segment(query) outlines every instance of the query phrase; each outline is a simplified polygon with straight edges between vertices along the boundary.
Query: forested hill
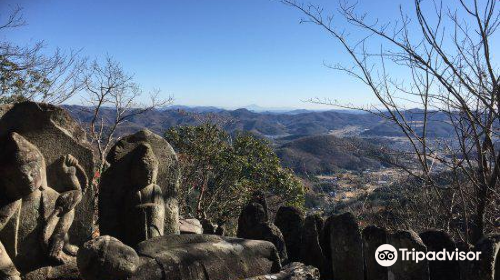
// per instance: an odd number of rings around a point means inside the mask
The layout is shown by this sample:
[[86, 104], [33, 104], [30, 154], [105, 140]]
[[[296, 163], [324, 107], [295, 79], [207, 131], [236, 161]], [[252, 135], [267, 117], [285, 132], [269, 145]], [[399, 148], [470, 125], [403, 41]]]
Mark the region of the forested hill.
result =
[[378, 169], [389, 161], [388, 155], [384, 150], [382, 146], [372, 143], [361, 138], [340, 138], [330, 135], [319, 135], [300, 138], [280, 146], [276, 151], [281, 160], [283, 166], [293, 169], [296, 173], [313, 175], [318, 174], [329, 174], [342, 169], [362, 171], [368, 169]]

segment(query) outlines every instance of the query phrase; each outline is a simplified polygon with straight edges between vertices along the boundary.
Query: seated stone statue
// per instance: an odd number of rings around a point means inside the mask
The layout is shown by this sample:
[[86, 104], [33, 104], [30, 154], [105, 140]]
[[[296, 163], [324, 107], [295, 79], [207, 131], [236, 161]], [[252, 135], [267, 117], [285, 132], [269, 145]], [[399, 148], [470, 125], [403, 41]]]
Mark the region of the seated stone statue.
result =
[[127, 192], [123, 206], [126, 219], [128, 222], [124, 223], [126, 235], [123, 241], [127, 244], [136, 244], [142, 241], [155, 237], [164, 235], [164, 223], [165, 207], [161, 188], [156, 184], [157, 180], [159, 163], [149, 144], [141, 144], [132, 151], [133, 160], [130, 169], [130, 179]]
[[60, 177], [67, 185], [67, 191], [60, 194], [47, 185], [45, 160], [39, 149], [17, 133], [11, 133], [5, 141], [0, 161], [0, 279], [19, 279], [20, 272], [28, 272], [44, 266], [62, 264], [68, 261], [76, 255], [78, 248], [68, 243], [68, 231], [73, 222], [75, 206], [79, 203], [82, 197], [82, 186], [86, 186], [87, 182], [81, 182], [76, 178], [79, 171], [86, 181], [85, 172], [72, 155], [68, 155], [61, 159]]

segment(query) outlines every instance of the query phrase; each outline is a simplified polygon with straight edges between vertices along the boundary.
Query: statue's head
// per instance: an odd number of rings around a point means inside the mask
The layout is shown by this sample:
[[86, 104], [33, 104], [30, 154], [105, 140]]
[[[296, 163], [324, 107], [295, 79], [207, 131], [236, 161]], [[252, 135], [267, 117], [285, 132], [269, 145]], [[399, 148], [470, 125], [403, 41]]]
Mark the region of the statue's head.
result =
[[132, 152], [133, 154], [131, 166], [131, 183], [135, 186], [139, 187], [146, 186], [151, 184], [155, 184], [157, 180], [159, 163], [150, 145], [146, 143], [140, 143]]
[[30, 194], [36, 190], [46, 185], [45, 170], [45, 162], [42, 154], [37, 147], [32, 144], [22, 136], [16, 133], [11, 133], [6, 140], [4, 147], [4, 151], [0, 169], [1, 185], [6, 196], [11, 199], [16, 200]]

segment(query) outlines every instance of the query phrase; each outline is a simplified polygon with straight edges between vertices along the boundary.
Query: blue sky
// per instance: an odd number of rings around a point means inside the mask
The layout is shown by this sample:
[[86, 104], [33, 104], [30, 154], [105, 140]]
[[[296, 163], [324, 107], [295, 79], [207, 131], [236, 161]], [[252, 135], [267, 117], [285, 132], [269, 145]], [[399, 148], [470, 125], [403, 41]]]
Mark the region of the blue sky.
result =
[[[274, 0], [191, 0], [135, 1], [99, 0], [46, 0], [42, 1], [24, 0], [0, 0], [0, 10], [3, 16], [9, 6], [19, 5], [24, 8], [24, 17], [28, 25], [8, 33], [8, 39], [22, 45], [43, 39], [49, 48], [80, 49], [85, 56], [101, 58], [108, 54], [120, 62], [127, 71], [135, 74], [135, 78], [145, 89], [160, 88], [165, 96], [174, 95], [176, 105], [209, 105], [233, 108], [253, 104], [270, 107], [319, 108], [303, 101], [315, 97], [337, 99], [359, 104], [365, 104], [375, 102], [367, 87], [345, 74], [330, 70], [323, 66], [323, 61], [349, 63], [347, 56], [338, 44], [319, 28], [311, 25], [299, 24], [301, 13]], [[359, 0], [360, 7], [369, 12], [371, 17], [389, 18], [398, 16], [398, 0]], [[333, 1], [318, 0], [317, 3], [329, 7]]]

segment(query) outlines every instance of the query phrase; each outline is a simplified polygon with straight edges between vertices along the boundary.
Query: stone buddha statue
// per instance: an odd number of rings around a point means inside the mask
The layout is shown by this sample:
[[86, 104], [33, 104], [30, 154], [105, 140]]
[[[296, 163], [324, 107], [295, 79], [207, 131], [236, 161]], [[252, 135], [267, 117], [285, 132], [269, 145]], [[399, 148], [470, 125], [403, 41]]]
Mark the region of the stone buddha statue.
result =
[[21, 273], [29, 272], [42, 267], [67, 263], [76, 255], [78, 248], [68, 243], [68, 231], [72, 225], [75, 213], [75, 207], [82, 199], [82, 186], [86, 186], [88, 182], [80, 182], [77, 175], [88, 180], [83, 169], [76, 158], [69, 154], [60, 159], [59, 179], [67, 185], [66, 191], [59, 193], [51, 188], [47, 184], [45, 160], [39, 149], [17, 133], [11, 133], [5, 140], [3, 151], [0, 157], [0, 279], [19, 279]]
[[164, 232], [164, 221], [165, 209], [162, 191], [160, 187], [156, 184], [157, 180], [159, 163], [152, 149], [149, 144], [145, 143], [139, 145], [131, 152], [132, 158], [129, 174], [130, 178], [123, 206], [127, 222], [124, 223], [126, 235], [123, 241], [127, 244], [135, 244], [148, 239], [159, 236], [163, 236]]

